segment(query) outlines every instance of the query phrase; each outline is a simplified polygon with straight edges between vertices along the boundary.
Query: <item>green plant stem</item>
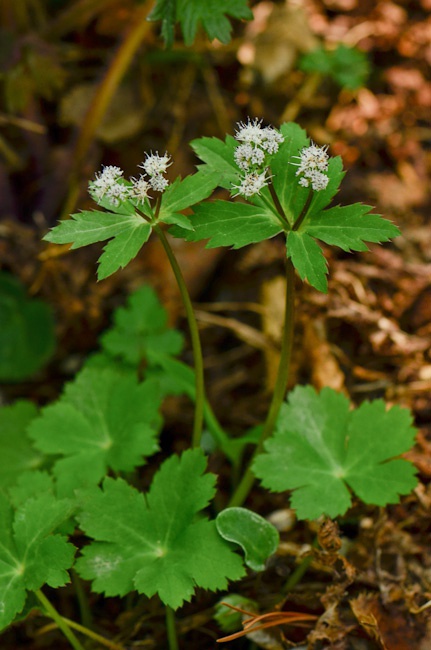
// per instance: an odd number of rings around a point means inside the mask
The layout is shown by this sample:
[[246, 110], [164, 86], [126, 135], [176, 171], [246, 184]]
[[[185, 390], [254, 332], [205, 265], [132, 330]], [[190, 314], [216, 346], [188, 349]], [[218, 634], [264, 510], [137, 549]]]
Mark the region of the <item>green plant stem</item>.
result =
[[294, 301], [295, 297], [294, 288], [295, 271], [291, 260], [289, 257], [286, 262], [286, 287], [285, 310], [282, 340], [279, 366], [273, 395], [268, 414], [258, 443], [254, 452], [253, 457], [243, 477], [229, 503], [229, 507], [238, 506], [242, 505], [246, 499], [253, 485], [255, 479], [251, 469], [252, 460], [262, 451], [264, 442], [272, 433], [277, 419], [280, 408], [284, 398], [289, 371], [291, 355], [293, 343], [294, 321]]
[[83, 647], [70, 628], [70, 627], [53, 606], [40, 589], [34, 592], [36, 596], [41, 603], [47, 615], [54, 620], [58, 627], [63, 633], [70, 643], [75, 650], [84, 650]]
[[310, 189], [307, 199], [299, 216], [296, 220], [292, 228], [293, 231], [297, 231], [303, 222], [305, 218], [306, 217], [312, 201], [314, 194], [312, 189]]
[[91, 611], [88, 603], [88, 599], [83, 586], [81, 579], [73, 569], [70, 573], [71, 575], [72, 583], [77, 597], [80, 613], [82, 623], [86, 628], [90, 628], [92, 625], [92, 620]]
[[189, 327], [194, 358], [195, 372], [195, 386], [196, 396], [192, 440], [192, 447], [199, 447], [201, 441], [205, 398], [202, 350], [197, 323], [189, 294], [180, 268], [170, 245], [162, 229], [158, 225], [154, 225], [154, 229], [160, 240], [168, 257], [179, 288], [185, 309]]
[[[286, 582], [283, 588], [283, 593], [287, 593], [293, 590], [296, 585], [300, 582], [303, 576], [304, 576], [313, 560], [313, 555], [308, 555], [298, 564]], [[312, 543], [312, 547], [316, 548], [318, 545], [318, 541], [317, 537]]]
[[272, 183], [269, 183], [268, 187], [275, 206], [276, 206], [277, 211], [282, 218], [283, 222], [290, 228], [290, 224], [288, 219], [282, 206], [279, 199], [274, 187]]
[[[94, 640], [99, 644], [104, 646], [112, 650], [125, 650], [123, 646], [112, 641], [91, 630], [84, 626], [69, 619], [65, 617], [61, 617], [66, 624], [71, 628]], [[56, 623], [51, 624], [42, 628], [45, 633], [53, 628], [57, 627]]]
[[166, 606], [166, 622], [169, 650], [179, 650], [179, 647], [177, 635], [176, 628], [174, 612], [170, 606]]

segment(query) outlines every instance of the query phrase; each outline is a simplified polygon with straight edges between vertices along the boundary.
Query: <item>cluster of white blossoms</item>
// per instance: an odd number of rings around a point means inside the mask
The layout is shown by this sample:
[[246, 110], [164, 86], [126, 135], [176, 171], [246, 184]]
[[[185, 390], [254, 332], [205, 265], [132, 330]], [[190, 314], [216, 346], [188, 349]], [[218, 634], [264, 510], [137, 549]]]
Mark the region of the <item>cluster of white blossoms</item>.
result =
[[273, 127], [262, 127], [262, 120], [256, 118], [251, 121], [249, 117], [247, 123], [240, 122], [234, 138], [241, 143], [236, 148], [234, 154], [235, 162], [240, 169], [244, 174], [239, 185], [235, 185], [232, 187], [238, 191], [234, 196], [242, 195], [247, 198], [260, 193], [261, 189], [267, 185], [270, 179], [265, 168], [267, 156], [277, 152], [280, 144], [284, 141], [283, 135]]
[[159, 192], [163, 192], [170, 183], [163, 175], [171, 164], [170, 157], [166, 153], [161, 157], [157, 152], [155, 153], [146, 154], [146, 160], [139, 165], [146, 173], [148, 180], [141, 174], [139, 178], [131, 177], [129, 184], [123, 177], [124, 173], [122, 169], [116, 166], [104, 166], [101, 172], [97, 172], [95, 180], [89, 183], [89, 189], [95, 201], [99, 203], [104, 198], [108, 199], [113, 205], [118, 206], [124, 201], [130, 199], [143, 203], [149, 196], [149, 191], [152, 190]]
[[318, 191], [326, 189], [330, 178], [324, 172], [328, 172], [328, 161], [329, 157], [327, 153], [328, 146], [319, 147], [312, 142], [311, 146], [303, 148], [299, 156], [292, 156], [298, 158], [301, 162], [292, 164], [299, 167], [296, 172], [296, 176], [302, 175], [299, 180], [299, 184], [304, 187], [308, 187], [311, 185], [312, 190]]

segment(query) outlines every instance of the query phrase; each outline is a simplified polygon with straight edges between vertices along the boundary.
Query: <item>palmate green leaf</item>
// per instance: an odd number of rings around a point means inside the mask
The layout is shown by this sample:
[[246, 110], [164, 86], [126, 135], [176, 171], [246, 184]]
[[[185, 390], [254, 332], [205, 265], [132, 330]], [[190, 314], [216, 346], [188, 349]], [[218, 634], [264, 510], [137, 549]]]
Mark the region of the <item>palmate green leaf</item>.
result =
[[160, 403], [159, 390], [156, 382], [148, 381], [139, 384], [134, 373], [122, 373], [107, 369], [103, 370], [88, 368], [80, 372], [72, 383], [67, 384], [63, 394], [57, 402], [42, 409], [40, 417], [32, 421], [28, 431], [37, 449], [49, 454], [61, 455], [53, 464], [53, 473], [57, 479], [59, 495], [71, 496], [78, 486], [97, 484], [110, 468], [115, 471], [130, 471], [144, 463], [144, 458], [156, 452], [158, 448], [156, 439], [159, 421], [158, 410]]
[[229, 43], [232, 29], [231, 23], [226, 16], [241, 19], [251, 20], [253, 15], [248, 6], [247, 0], [207, 0], [203, 2], [199, 0], [157, 0], [156, 5], [149, 16], [149, 20], [162, 20], [162, 34], [168, 46], [172, 46], [174, 35], [174, 22], [180, 22], [186, 46], [192, 45], [198, 28], [201, 23], [211, 41], [216, 38], [223, 43]]
[[218, 138], [212, 137], [205, 137], [191, 141], [191, 146], [197, 155], [205, 164], [198, 167], [205, 173], [210, 172], [216, 175], [217, 179], [217, 184], [222, 187], [230, 190], [233, 184], [237, 182], [239, 177], [239, 171], [234, 159], [234, 152], [239, 143], [231, 136], [227, 135], [224, 142]]
[[199, 513], [215, 494], [215, 475], [203, 474], [206, 468], [206, 459], [200, 449], [186, 451], [180, 458], [174, 455], [164, 462], [154, 479], [149, 492], [145, 496], [122, 480], [105, 479], [103, 488], [81, 492], [82, 511], [78, 518], [82, 529], [96, 541], [85, 547], [76, 567], [82, 578], [93, 580], [93, 591], [104, 592], [107, 596], [124, 595], [135, 589], [149, 597], [157, 593], [166, 605], [176, 609], [186, 600], [190, 600], [196, 586], [212, 590], [225, 589], [228, 579], [239, 579], [244, 573], [241, 560], [218, 534], [214, 523]]
[[304, 231], [328, 244], [338, 246], [346, 251], [364, 251], [368, 249], [364, 242], [372, 242], [377, 243], [387, 241], [401, 233], [394, 224], [378, 215], [368, 213], [372, 207], [356, 203], [348, 206], [338, 206], [327, 210], [309, 218], [304, 226]]
[[327, 293], [327, 263], [322, 250], [315, 240], [306, 233], [296, 231], [292, 231], [288, 233], [287, 242], [287, 250], [293, 264], [302, 280], [307, 280], [310, 284], [323, 293]]
[[[235, 249], [275, 236], [282, 230], [280, 223], [274, 213], [264, 206], [260, 207], [242, 203], [232, 203], [225, 201], [215, 201], [201, 204], [195, 207], [192, 219], [193, 231], [181, 231], [181, 236], [190, 241], [199, 241], [205, 239], [209, 239], [207, 247], [211, 248], [221, 246], [231, 246]], [[176, 229], [170, 230], [174, 235], [178, 234]]]
[[0, 543], [0, 590], [1, 594], [0, 621], [0, 629], [4, 628], [12, 622], [17, 614], [21, 612], [25, 606], [27, 591], [34, 591], [46, 584], [52, 587], [64, 586], [69, 580], [68, 569], [72, 566], [75, 549], [64, 536], [52, 534], [73, 512], [72, 502], [67, 499], [58, 500], [51, 494], [46, 493], [26, 501], [14, 512], [7, 498], [0, 492], [0, 525], [2, 533]]
[[34, 448], [26, 430], [31, 421], [37, 417], [38, 413], [35, 405], [28, 401], [21, 400], [12, 405], [0, 408], [0, 487], [8, 487], [15, 484], [23, 472], [40, 467], [43, 462], [43, 455]]
[[158, 220], [168, 224], [176, 224], [183, 228], [192, 230], [193, 227], [188, 218], [183, 215], [179, 214], [180, 211], [190, 207], [210, 196], [210, 195], [218, 184], [218, 174], [209, 172], [198, 172], [189, 176], [182, 180], [178, 178], [169, 186], [163, 194], [161, 204]]
[[135, 227], [137, 220], [145, 223], [143, 219], [134, 215], [122, 214], [116, 214], [94, 210], [92, 211], [84, 211], [71, 215], [70, 219], [62, 221], [47, 233], [43, 239], [52, 243], [61, 244], [72, 243], [71, 249], [74, 249], [98, 242], [104, 241]]
[[257, 457], [253, 467], [255, 475], [262, 480], [264, 486], [274, 491], [293, 490], [291, 504], [300, 519], [313, 519], [325, 514], [332, 517], [344, 514], [351, 504], [350, 488], [366, 503], [382, 506], [399, 501], [399, 495], [408, 493], [416, 486], [415, 468], [410, 462], [396, 457], [410, 448], [414, 441], [415, 431], [411, 425], [412, 419], [408, 410], [395, 406], [387, 410], [382, 399], [364, 403], [352, 412], [347, 398], [329, 388], [324, 388], [319, 395], [310, 387], [299, 386], [291, 393], [288, 402], [282, 407], [274, 436], [265, 443], [265, 452]]
[[118, 357], [137, 367], [144, 359], [151, 363], [152, 357], [170, 357], [181, 352], [183, 345], [183, 335], [178, 331], [167, 327], [167, 313], [161, 304], [154, 290], [149, 286], [143, 286], [128, 297], [126, 307], [117, 308], [113, 316], [113, 327], [101, 336], [101, 342], [103, 349], [109, 354]]
[[119, 268], [124, 268], [137, 254], [143, 245], [149, 238], [152, 230], [150, 224], [139, 218], [128, 230], [116, 236], [104, 247], [104, 251], [99, 260], [98, 275], [98, 279], [101, 280], [116, 272]]

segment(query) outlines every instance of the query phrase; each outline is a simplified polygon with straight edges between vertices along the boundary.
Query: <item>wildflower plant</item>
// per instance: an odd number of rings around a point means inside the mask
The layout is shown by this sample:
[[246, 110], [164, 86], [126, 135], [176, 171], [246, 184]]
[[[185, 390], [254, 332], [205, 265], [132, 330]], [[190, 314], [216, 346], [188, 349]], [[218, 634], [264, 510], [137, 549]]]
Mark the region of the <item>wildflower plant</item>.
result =
[[[328, 147], [311, 143], [302, 128], [289, 122], [277, 129], [256, 118], [239, 123], [234, 137], [198, 139], [191, 144], [201, 162], [196, 173], [170, 182], [168, 178], [172, 161], [168, 153], [146, 153], [138, 176], [126, 179], [123, 170], [115, 166], [104, 167], [89, 184], [90, 194], [101, 209], [80, 211], [51, 230], [44, 239], [57, 244], [72, 243], [72, 249], [107, 240], [99, 261], [98, 276], [100, 280], [128, 265], [153, 233], [160, 239], [178, 282], [188, 320], [194, 357], [193, 370], [177, 358], [182, 346], [182, 335], [166, 327], [166, 315], [150, 288], [142, 288], [114, 316], [114, 326], [102, 338], [102, 351], [87, 363], [56, 403], [44, 407], [39, 414], [25, 402], [7, 412], [14, 435], [0, 445], [6, 458], [14, 459], [13, 440], [25, 451], [26, 462], [13, 461], [19, 477], [9, 472], [3, 490], [2, 520], [8, 543], [0, 544], [0, 587], [8, 604], [0, 610], [0, 627], [6, 627], [24, 608], [26, 591], [33, 591], [44, 609], [59, 625], [75, 650], [83, 650], [80, 641], [47, 600], [40, 587], [64, 584], [73, 562], [73, 549], [65, 536], [77, 525], [89, 539], [74, 567], [81, 578], [92, 581], [92, 590], [110, 596], [123, 596], [134, 590], [149, 597], [156, 594], [165, 605], [169, 650], [178, 648], [173, 610], [192, 597], [196, 586], [210, 590], [226, 589], [229, 580], [239, 580], [248, 568], [259, 572], [278, 545], [278, 532], [258, 514], [242, 507], [257, 477], [268, 490], [289, 491], [298, 519], [343, 515], [351, 505], [353, 493], [367, 503], [383, 506], [410, 492], [416, 484], [413, 466], [399, 456], [411, 446], [415, 434], [408, 411], [395, 406], [388, 410], [380, 399], [352, 410], [346, 397], [326, 388], [318, 396], [312, 387], [297, 387], [284, 402], [293, 340], [295, 300], [295, 272], [319, 291], [327, 292], [327, 262], [318, 241], [350, 251], [367, 251], [366, 242], [385, 242], [399, 234], [398, 228], [363, 205], [330, 206], [344, 175], [340, 157], [330, 157]], [[166, 231], [188, 241], [208, 240], [207, 246], [241, 247], [282, 234], [286, 245], [286, 283], [285, 318], [277, 379], [265, 422], [237, 439], [222, 429], [205, 396], [202, 351], [193, 307]], [[127, 479], [159, 449], [158, 435], [163, 423], [158, 409], [164, 395], [185, 393], [196, 403], [189, 450], [165, 459], [144, 494]], [[227, 508], [215, 501], [216, 477], [208, 472], [202, 434], [204, 421], [215, 445], [234, 467], [234, 485]], [[38, 525], [33, 514], [41, 506], [30, 490], [37, 483], [51, 515]], [[231, 198], [206, 201], [217, 185], [228, 190]], [[250, 462], [243, 466], [243, 450], [248, 443], [255, 447]], [[80, 633], [98, 636], [79, 625]]]

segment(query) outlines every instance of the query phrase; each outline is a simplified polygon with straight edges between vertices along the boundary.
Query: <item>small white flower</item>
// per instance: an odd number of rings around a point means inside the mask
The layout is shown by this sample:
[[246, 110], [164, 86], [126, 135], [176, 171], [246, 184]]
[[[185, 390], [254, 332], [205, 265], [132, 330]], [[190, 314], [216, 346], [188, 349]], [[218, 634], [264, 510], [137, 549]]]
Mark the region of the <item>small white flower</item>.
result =
[[112, 184], [106, 192], [105, 195], [111, 202], [113, 205], [118, 206], [124, 201], [128, 199], [130, 195], [130, 188], [127, 186], [117, 182], [116, 184]]
[[169, 181], [166, 179], [160, 174], [158, 175], [154, 175], [149, 179], [149, 183], [151, 187], [154, 191], [161, 192], [163, 192], [169, 184]]
[[328, 170], [328, 161], [329, 157], [327, 153], [328, 145], [320, 147], [313, 143], [308, 147], [304, 147], [300, 153], [300, 156], [293, 156], [293, 158], [297, 158], [301, 161], [298, 163], [289, 163], [299, 167], [298, 172], [310, 170], [317, 170], [323, 172]]
[[138, 180], [133, 177], [130, 179], [132, 183], [132, 187], [130, 189], [130, 193], [131, 197], [143, 203], [148, 196], [148, 193], [150, 188], [150, 184], [141, 174]]
[[277, 152], [281, 143], [284, 142], [284, 136], [278, 131], [272, 127], [267, 127], [263, 129], [263, 140], [260, 146], [267, 152], [270, 154], [273, 154]]
[[104, 196], [108, 195], [112, 190], [115, 194], [116, 189], [112, 189], [117, 185], [117, 181], [123, 176], [123, 171], [121, 168], [114, 166], [104, 166], [101, 172], [96, 172], [96, 176], [95, 180], [89, 183], [89, 188], [95, 200], [98, 201], [102, 200]]
[[168, 167], [172, 164], [170, 156], [165, 152], [164, 156], [159, 156], [158, 152], [154, 153], [146, 154], [147, 157], [145, 161], [138, 166], [143, 168], [150, 177], [154, 176], [158, 176], [166, 172]]
[[263, 164], [265, 157], [265, 152], [257, 147], [253, 147], [250, 143], [245, 143], [240, 145], [235, 149], [234, 156], [235, 161], [239, 168], [244, 171], [248, 171], [252, 165], [255, 166], [260, 166]]
[[238, 141], [252, 144], [256, 145], [260, 145], [262, 141], [263, 137], [263, 130], [261, 126], [262, 120], [255, 118], [251, 121], [249, 117], [247, 123], [239, 122], [238, 125], [239, 128], [236, 132], [235, 137]]
[[292, 157], [299, 159], [300, 163], [291, 162], [290, 164], [297, 166], [296, 176], [302, 175], [298, 183], [305, 188], [311, 186], [313, 190], [318, 191], [326, 189], [329, 181], [328, 177], [324, 172], [328, 172], [328, 163], [329, 157], [327, 153], [328, 145], [320, 147], [312, 142], [309, 147], [304, 147], [301, 151], [299, 156]]
[[266, 177], [266, 170], [261, 173], [255, 172], [247, 173], [244, 177], [239, 185], [233, 185], [232, 188], [238, 190], [233, 196], [241, 195], [248, 198], [256, 194], [260, 194], [260, 192], [264, 187], [268, 185], [269, 178]]
[[329, 181], [329, 177], [322, 173], [317, 170], [308, 170], [307, 172], [303, 172], [304, 176], [299, 179], [299, 184], [304, 187], [309, 187], [310, 183], [313, 190], [318, 191], [326, 189]]

